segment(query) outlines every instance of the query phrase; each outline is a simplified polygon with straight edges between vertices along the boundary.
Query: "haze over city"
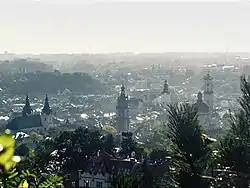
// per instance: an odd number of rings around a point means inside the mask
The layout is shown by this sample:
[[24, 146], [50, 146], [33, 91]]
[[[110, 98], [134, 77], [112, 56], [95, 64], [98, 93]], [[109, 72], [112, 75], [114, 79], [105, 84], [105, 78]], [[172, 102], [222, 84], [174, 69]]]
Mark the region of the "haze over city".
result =
[[6, 51], [16, 53], [98, 53], [121, 52], [137, 52], [141, 53], [148, 52], [225, 52], [227, 48], [231, 52], [243, 52], [250, 51], [250, 27], [248, 23], [250, 16], [250, 4], [245, 1], [234, 1], [211, 3], [137, 3], [126, 2], [118, 3], [111, 2], [103, 3], [91, 1], [77, 1], [65, 0], [60, 3], [57, 1], [48, 1], [10, 0], [12, 1], [2, 0], [0, 3], [0, 52]]
[[0, 0], [0, 188], [22, 187], [75, 188], [244, 188], [250, 188], [250, 26], [250, 1], [224, 0], [181, 0], [163, 0], [157, 3], [153, 0], [76, 0]]

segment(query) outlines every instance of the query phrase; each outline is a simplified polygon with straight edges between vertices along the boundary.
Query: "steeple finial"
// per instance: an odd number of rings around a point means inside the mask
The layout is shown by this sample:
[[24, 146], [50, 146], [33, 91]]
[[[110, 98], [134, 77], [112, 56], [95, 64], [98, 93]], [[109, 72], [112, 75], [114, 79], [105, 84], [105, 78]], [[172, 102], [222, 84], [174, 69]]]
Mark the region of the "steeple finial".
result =
[[29, 98], [28, 94], [26, 94], [26, 100], [24, 108], [23, 106], [23, 111], [22, 112], [23, 116], [25, 116], [30, 115], [33, 111], [30, 105]]
[[44, 106], [42, 110], [42, 114], [45, 114], [50, 115], [52, 113], [52, 109], [50, 107], [48, 99], [48, 95], [46, 94]]

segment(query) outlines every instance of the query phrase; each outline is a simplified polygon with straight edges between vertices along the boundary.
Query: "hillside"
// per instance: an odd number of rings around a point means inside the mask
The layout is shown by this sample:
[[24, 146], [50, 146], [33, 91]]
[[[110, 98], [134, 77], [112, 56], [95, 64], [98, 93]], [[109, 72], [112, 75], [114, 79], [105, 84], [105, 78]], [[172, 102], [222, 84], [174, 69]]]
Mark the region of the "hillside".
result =
[[72, 73], [74, 74], [55, 72], [57, 73], [47, 72], [39, 72], [35, 73], [28, 73], [24, 74], [22, 73], [8, 74], [2, 73], [0, 76], [0, 87], [13, 94], [35, 93], [56, 93], [63, 90], [67, 89], [75, 93], [88, 94], [95, 94], [106, 93], [108, 90], [104, 85], [87, 74], [83, 73]]

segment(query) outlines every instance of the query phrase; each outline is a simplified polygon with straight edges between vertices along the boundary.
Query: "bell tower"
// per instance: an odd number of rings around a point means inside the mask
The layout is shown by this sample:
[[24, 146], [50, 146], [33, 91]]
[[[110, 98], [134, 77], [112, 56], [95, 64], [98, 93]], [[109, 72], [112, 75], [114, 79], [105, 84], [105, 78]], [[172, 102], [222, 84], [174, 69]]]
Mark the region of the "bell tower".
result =
[[53, 125], [52, 109], [50, 107], [47, 94], [46, 94], [44, 106], [41, 113], [41, 121], [42, 125], [45, 129], [52, 125]]
[[120, 133], [129, 131], [129, 115], [128, 100], [128, 96], [126, 96], [125, 92], [125, 88], [122, 84], [121, 91], [120, 95], [117, 100], [116, 113], [116, 122], [117, 132]]
[[204, 88], [204, 100], [208, 105], [211, 111], [213, 108], [213, 93], [214, 95], [213, 89], [213, 85], [212, 81], [213, 79], [209, 72], [204, 76], [205, 87]]

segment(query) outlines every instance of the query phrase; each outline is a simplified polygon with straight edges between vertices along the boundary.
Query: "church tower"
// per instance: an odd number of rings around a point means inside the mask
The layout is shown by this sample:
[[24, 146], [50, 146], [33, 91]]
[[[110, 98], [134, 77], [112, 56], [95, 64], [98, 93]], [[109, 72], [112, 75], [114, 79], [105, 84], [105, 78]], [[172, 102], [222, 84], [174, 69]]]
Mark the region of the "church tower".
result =
[[128, 110], [129, 112], [128, 103], [128, 96], [126, 96], [125, 92], [125, 88], [122, 84], [121, 91], [120, 95], [117, 100], [116, 113], [116, 124], [117, 132], [120, 133], [129, 131], [129, 117]]
[[213, 89], [212, 80], [213, 80], [211, 75], [209, 74], [211, 73], [207, 73], [204, 77], [205, 86], [204, 89], [204, 100], [208, 105], [211, 111], [213, 108]]
[[210, 111], [209, 107], [207, 103], [203, 102], [202, 95], [202, 94], [200, 91], [197, 96], [197, 100], [195, 104], [196, 108], [197, 108], [198, 118], [200, 122], [201, 125], [205, 126], [209, 126], [210, 124]]
[[23, 106], [22, 115], [25, 116], [32, 115], [33, 110], [32, 109], [30, 105], [29, 98], [27, 94], [26, 96], [26, 100], [24, 108]]
[[168, 84], [167, 80], [165, 80], [164, 85], [164, 86], [163, 90], [161, 94], [167, 93], [165, 94], [170, 94], [168, 86]]
[[48, 128], [49, 126], [53, 125], [52, 109], [50, 107], [48, 99], [48, 97], [46, 94], [44, 106], [41, 113], [41, 121], [42, 125], [44, 128]]

